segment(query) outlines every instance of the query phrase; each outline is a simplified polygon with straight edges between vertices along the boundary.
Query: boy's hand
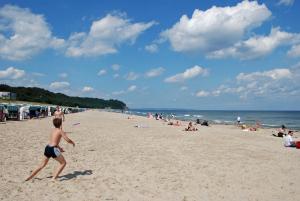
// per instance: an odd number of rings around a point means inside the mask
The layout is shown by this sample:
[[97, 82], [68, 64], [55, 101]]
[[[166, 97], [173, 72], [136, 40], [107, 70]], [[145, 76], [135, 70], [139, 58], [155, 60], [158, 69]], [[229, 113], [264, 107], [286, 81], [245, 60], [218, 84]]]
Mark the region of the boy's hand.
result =
[[59, 149], [61, 152], [65, 152], [63, 148], [61, 147], [59, 147]]

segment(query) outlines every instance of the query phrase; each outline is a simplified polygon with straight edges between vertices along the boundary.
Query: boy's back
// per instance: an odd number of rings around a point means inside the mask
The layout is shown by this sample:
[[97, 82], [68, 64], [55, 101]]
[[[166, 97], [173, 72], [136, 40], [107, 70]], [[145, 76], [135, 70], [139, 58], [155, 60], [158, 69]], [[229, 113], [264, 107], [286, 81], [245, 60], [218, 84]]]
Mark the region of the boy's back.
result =
[[62, 136], [62, 132], [63, 132], [61, 129], [55, 128], [52, 132], [50, 136], [50, 138], [49, 145], [52, 146], [58, 146], [60, 142]]

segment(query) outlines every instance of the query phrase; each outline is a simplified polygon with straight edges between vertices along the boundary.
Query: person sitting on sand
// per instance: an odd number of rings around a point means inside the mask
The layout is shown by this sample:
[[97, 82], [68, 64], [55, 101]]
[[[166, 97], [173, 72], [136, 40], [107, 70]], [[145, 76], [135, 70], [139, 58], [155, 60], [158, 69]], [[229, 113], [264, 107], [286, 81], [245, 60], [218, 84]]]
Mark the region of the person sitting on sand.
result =
[[31, 175], [24, 181], [28, 181], [31, 179], [46, 166], [50, 158], [51, 157], [61, 164], [60, 165], [54, 174], [52, 179], [55, 180], [62, 171], [66, 165], [66, 161], [61, 152], [64, 152], [63, 148], [60, 147], [59, 144], [62, 136], [64, 140], [73, 145], [74, 148], [75, 144], [71, 139], [67, 137], [66, 133], [61, 129], [62, 119], [60, 118], [56, 118], [54, 119], [53, 120], [53, 124], [55, 128], [51, 134], [49, 144], [45, 147], [44, 156], [43, 160], [39, 167], [32, 172]]
[[287, 147], [296, 147], [296, 141], [294, 141], [292, 137], [293, 135], [293, 131], [288, 131], [288, 134], [283, 137], [284, 142], [284, 146]]
[[184, 129], [186, 130], [184, 131], [197, 131], [198, 129], [193, 126], [192, 122], [189, 122], [188, 127]]
[[278, 137], [282, 137], [286, 135], [286, 129], [285, 125], [282, 125], [281, 128], [278, 129], [278, 131], [277, 135], [273, 134], [273, 136]]

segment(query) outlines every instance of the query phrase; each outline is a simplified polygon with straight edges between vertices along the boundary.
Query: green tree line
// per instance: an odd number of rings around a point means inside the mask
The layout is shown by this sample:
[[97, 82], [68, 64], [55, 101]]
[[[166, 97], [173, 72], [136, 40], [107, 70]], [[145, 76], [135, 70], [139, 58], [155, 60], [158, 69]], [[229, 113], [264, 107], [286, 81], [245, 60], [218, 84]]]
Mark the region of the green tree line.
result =
[[44, 89], [35, 87], [12, 87], [4, 84], [0, 84], [0, 91], [12, 92], [17, 94], [17, 100], [20, 101], [38, 102], [56, 105], [60, 105], [73, 107], [90, 108], [107, 108], [109, 107], [113, 109], [126, 109], [126, 104], [121, 101], [112, 99], [108, 100], [101, 99], [97, 98], [79, 97], [73, 97], [60, 93], [54, 93]]

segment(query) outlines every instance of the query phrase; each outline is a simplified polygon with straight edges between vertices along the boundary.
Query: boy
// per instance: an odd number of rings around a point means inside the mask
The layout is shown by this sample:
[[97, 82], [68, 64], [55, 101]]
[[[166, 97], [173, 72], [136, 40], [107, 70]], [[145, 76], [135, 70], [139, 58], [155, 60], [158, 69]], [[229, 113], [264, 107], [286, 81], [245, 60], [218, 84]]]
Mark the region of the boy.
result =
[[50, 137], [50, 141], [48, 145], [45, 147], [44, 156], [45, 156], [40, 166], [35, 170], [32, 173], [25, 181], [29, 181], [31, 179], [40, 171], [46, 166], [50, 158], [51, 157], [60, 163], [60, 165], [55, 172], [53, 176], [53, 180], [57, 179], [58, 176], [62, 171], [66, 165], [66, 162], [61, 152], [65, 152], [64, 151], [59, 145], [62, 136], [68, 143], [69, 143], [73, 145], [74, 148], [75, 144], [72, 140], [67, 137], [65, 133], [61, 128], [62, 123], [62, 119], [60, 118], [56, 118], [54, 119], [53, 120], [53, 124], [55, 127]]

